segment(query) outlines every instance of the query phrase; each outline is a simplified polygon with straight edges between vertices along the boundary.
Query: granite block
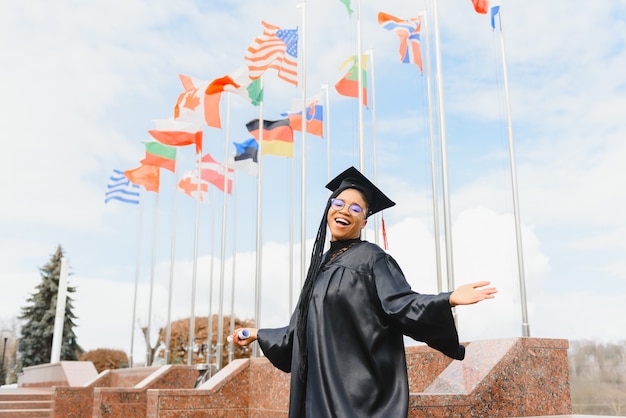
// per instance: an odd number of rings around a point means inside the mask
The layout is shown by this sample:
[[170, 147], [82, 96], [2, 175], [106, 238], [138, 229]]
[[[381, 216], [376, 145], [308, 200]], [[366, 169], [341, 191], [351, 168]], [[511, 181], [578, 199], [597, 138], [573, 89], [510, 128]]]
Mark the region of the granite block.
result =
[[94, 388], [92, 417], [121, 417], [127, 418], [136, 417], [146, 417], [147, 411], [148, 389], [170, 389], [175, 391], [194, 387], [199, 372], [194, 366], [176, 365], [162, 366], [131, 388]]
[[541, 415], [559, 415], [571, 413], [571, 405], [567, 356], [568, 341], [525, 338], [501, 340], [479, 341], [467, 345], [466, 358], [462, 361], [454, 361], [421, 393], [410, 393], [410, 417], [451, 416], [484, 417], [519, 417]]
[[432, 349], [425, 345], [418, 345], [406, 347], [406, 352], [407, 368], [410, 392], [421, 392], [449, 365], [452, 359], [444, 355], [440, 352]]
[[[510, 338], [466, 343], [466, 358], [462, 361], [453, 360], [424, 345], [406, 347], [406, 353], [410, 392], [408, 417], [517, 417], [570, 415], [571, 408], [566, 340], [527, 338]], [[265, 357], [235, 360], [219, 371], [201, 386], [193, 388], [199, 371], [192, 366], [172, 365], [153, 368], [122, 369], [102, 373], [80, 387], [54, 387], [54, 417], [162, 417], [241, 417], [286, 418], [288, 414], [290, 375], [274, 368]]]
[[80, 386], [96, 377], [98, 374], [92, 362], [88, 361], [60, 361], [62, 362], [50, 363], [27, 367], [18, 376], [18, 387], [41, 387], [64, 386]]
[[93, 388], [86, 387], [55, 387], [52, 408], [54, 418], [80, 418], [90, 416], [93, 403]]

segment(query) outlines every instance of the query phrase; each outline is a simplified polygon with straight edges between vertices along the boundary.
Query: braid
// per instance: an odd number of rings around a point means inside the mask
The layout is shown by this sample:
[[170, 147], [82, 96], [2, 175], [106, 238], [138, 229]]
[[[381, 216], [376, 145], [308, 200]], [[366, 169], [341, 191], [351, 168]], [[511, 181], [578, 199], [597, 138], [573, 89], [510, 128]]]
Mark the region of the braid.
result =
[[326, 236], [327, 224], [327, 215], [331, 204], [330, 200], [338, 195], [339, 191], [335, 191], [329, 198], [319, 227], [312, 251], [311, 259], [306, 279], [301, 292], [298, 306], [299, 306], [297, 318], [297, 333], [299, 349], [301, 356], [299, 371], [299, 376], [302, 381], [306, 381], [306, 375], [308, 363], [307, 359], [308, 353], [306, 337], [308, 312], [313, 288], [321, 265]]

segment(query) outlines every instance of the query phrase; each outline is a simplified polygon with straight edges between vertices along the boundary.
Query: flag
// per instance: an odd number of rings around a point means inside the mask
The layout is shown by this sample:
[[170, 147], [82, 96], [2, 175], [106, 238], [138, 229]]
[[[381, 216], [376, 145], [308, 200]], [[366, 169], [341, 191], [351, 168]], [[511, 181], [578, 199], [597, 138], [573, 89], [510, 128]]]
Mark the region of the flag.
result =
[[382, 230], [383, 240], [383, 248], [386, 250], [388, 250], [388, 241], [386, 228], [385, 224], [384, 217], [381, 217]]
[[192, 77], [184, 75], [178, 75], [183, 85], [184, 92], [179, 95], [174, 108], [174, 119], [205, 124], [210, 127], [221, 128], [221, 122], [219, 114], [219, 108], [221, 96], [221, 92], [224, 91], [224, 86], [235, 82], [228, 76], [221, 77], [216, 79], [211, 82], [197, 80]]
[[205, 115], [205, 100], [206, 96], [204, 93], [208, 87], [209, 82], [197, 80], [189, 76], [180, 74], [179, 77], [183, 86], [184, 92], [179, 95], [174, 107], [174, 119], [182, 121], [193, 122], [200, 124], [209, 124]]
[[126, 203], [135, 204], [139, 204], [140, 198], [140, 186], [131, 182], [124, 174], [122, 171], [114, 169], [107, 186], [107, 191], [105, 194], [105, 204], [112, 200], [118, 200]]
[[204, 114], [207, 125], [216, 128], [221, 128], [220, 106], [221, 100], [221, 93], [225, 90], [226, 86], [231, 86], [235, 89], [241, 87], [228, 75], [216, 79], [209, 83], [204, 93]]
[[251, 138], [241, 143], [232, 142], [236, 149], [236, 153], [229, 165], [231, 167], [235, 170], [244, 171], [251, 175], [256, 176], [258, 175], [258, 143], [255, 138]]
[[261, 78], [253, 80], [251, 84], [247, 87], [248, 96], [254, 106], [259, 106], [263, 99], [263, 90], [261, 86]]
[[[224, 172], [225, 172], [223, 164], [219, 163], [213, 159], [211, 155], [207, 153], [201, 160], [201, 179], [212, 184], [224, 192], [224, 183], [225, 177]], [[227, 189], [227, 193], [231, 195], [232, 189], [232, 184], [233, 168], [228, 169]]]
[[491, 28], [495, 30], [496, 26], [496, 16], [499, 16], [500, 10], [500, 1], [498, 0], [494, 0], [489, 3], [490, 13]]
[[422, 72], [421, 43], [420, 35], [421, 29], [421, 17], [411, 18], [407, 20], [403, 20], [383, 12], [379, 12], [378, 17], [378, 23], [385, 29], [394, 31], [400, 40], [400, 46], [399, 50], [401, 63], [412, 63], [417, 65]]
[[[194, 199], [198, 199], [202, 202], [208, 200], [208, 183], [198, 178], [198, 170], [191, 170], [183, 174], [180, 179], [178, 184], [178, 188], [184, 192], [185, 194]], [[200, 188], [198, 191], [198, 180], [200, 184]]]
[[[348, 64], [352, 64], [352, 65], [348, 72], [340, 81], [336, 83], [335, 87], [338, 93], [344, 96], [358, 98], [358, 60], [356, 55], [353, 55], [346, 60], [340, 65], [340, 69], [345, 68]], [[363, 66], [361, 74], [362, 74], [362, 96], [363, 104], [367, 107], [368, 103], [367, 98], [367, 87], [366, 76], [367, 56], [363, 55], [361, 61]]]
[[297, 79], [298, 75], [297, 68], [297, 48], [298, 36], [297, 29], [290, 29], [284, 30], [277, 26], [261, 21], [265, 31], [250, 44], [244, 57], [252, 80], [260, 78], [267, 69], [272, 68], [278, 71], [278, 77], [294, 85], [298, 85]]
[[487, 0], [472, 0], [473, 5], [476, 12], [482, 14], [486, 14], [488, 10], [488, 5], [489, 1]]
[[[289, 119], [281, 119], [276, 121], [266, 120], [263, 121], [263, 141], [272, 141], [276, 140], [286, 142], [293, 142], [293, 131], [289, 124]], [[260, 133], [259, 119], [254, 119], [246, 124], [248, 130], [257, 141], [259, 140]]]
[[352, 15], [353, 11], [350, 6], [350, 0], [340, 0], [341, 3], [344, 4], [349, 15], [350, 16]]
[[[294, 149], [294, 142], [293, 131], [289, 123], [289, 119], [283, 119], [275, 121], [263, 120], [263, 134], [262, 155], [272, 155], [289, 157], [293, 157]], [[254, 119], [246, 124], [247, 129], [258, 142], [260, 135], [260, 128], [259, 119]]]
[[[308, 104], [306, 108], [306, 131], [316, 136], [323, 137], [323, 106], [319, 103], [321, 99], [321, 93], [313, 98], [307, 100]], [[282, 115], [288, 117], [291, 128], [295, 131], [302, 131], [302, 111], [296, 111], [294, 112], [290, 112]]]
[[248, 159], [254, 162], [258, 162], [258, 143], [255, 138], [251, 138], [241, 143], [232, 142], [236, 149], [236, 154], [234, 158], [235, 161], [239, 161]]
[[160, 176], [160, 171], [159, 167], [150, 165], [141, 165], [140, 167], [130, 170], [125, 171], [124, 174], [130, 181], [134, 183], [144, 187], [148, 191], [159, 192]]
[[256, 79], [254, 80], [250, 79], [248, 67], [244, 65], [228, 75], [232, 79], [233, 83], [224, 85], [224, 91], [236, 94], [247, 100], [255, 106], [257, 106], [263, 101], [263, 92], [261, 86], [261, 79]]
[[163, 168], [173, 172], [175, 171], [176, 161], [176, 148], [161, 144], [160, 142], [152, 141], [144, 141], [146, 149], [145, 158], [139, 162], [144, 165], [151, 165]]
[[156, 129], [147, 131], [152, 137], [164, 145], [177, 146], [182, 146], [194, 144], [196, 145], [196, 153], [200, 153], [202, 148], [202, 139], [203, 133], [199, 125], [195, 123], [171, 119], [163, 119], [155, 120]]
[[204, 114], [207, 125], [216, 128], [221, 128], [220, 106], [221, 100], [221, 93], [226, 91], [237, 94], [246, 99], [254, 105], [258, 106], [262, 100], [262, 91], [260, 87], [260, 80], [251, 80], [249, 74], [247, 66], [242, 66], [231, 74], [216, 79], [209, 83], [205, 91], [204, 100]]

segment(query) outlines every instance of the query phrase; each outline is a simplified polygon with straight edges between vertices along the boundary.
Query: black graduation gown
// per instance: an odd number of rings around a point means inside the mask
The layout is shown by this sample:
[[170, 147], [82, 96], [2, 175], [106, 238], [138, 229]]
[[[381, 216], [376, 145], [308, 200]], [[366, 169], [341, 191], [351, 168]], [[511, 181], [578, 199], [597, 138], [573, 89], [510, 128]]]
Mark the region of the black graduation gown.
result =
[[359, 241], [345, 252], [322, 265], [314, 286], [308, 316], [307, 332], [308, 366], [306, 382], [298, 377], [300, 357], [295, 322], [298, 314], [293, 315], [289, 326], [277, 329], [259, 329], [258, 341], [265, 356], [278, 368], [291, 374], [289, 417], [359, 417], [406, 417], [408, 413], [408, 379], [403, 334], [425, 343], [454, 359], [464, 359], [464, 347], [460, 345], [449, 302], [449, 293], [434, 295], [422, 295], [412, 291], [396, 261], [375, 244]]

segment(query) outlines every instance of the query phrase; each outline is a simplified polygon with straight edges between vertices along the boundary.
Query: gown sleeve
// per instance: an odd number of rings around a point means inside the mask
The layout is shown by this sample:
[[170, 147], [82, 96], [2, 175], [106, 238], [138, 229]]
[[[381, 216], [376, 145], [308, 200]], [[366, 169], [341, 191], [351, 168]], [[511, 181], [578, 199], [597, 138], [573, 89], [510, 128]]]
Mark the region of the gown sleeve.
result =
[[395, 260], [386, 253], [374, 260], [373, 273], [377, 296], [381, 304], [381, 308], [393, 327], [397, 328], [403, 334], [420, 341], [454, 359], [463, 360], [466, 348], [460, 344], [449, 301], [450, 293], [446, 292], [435, 295], [420, 294], [413, 291]]
[[285, 327], [272, 329], [259, 329], [257, 335], [257, 341], [264, 354], [275, 367], [287, 373], [291, 371], [293, 340], [294, 329], [290, 325]]

